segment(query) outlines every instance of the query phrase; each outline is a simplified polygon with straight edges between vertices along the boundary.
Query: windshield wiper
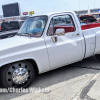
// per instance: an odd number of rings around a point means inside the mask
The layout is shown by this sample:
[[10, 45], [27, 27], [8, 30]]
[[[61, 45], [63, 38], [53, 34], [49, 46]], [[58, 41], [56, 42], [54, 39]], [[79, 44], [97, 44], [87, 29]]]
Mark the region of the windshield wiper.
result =
[[30, 36], [31, 38], [31, 34], [27, 33], [21, 34], [23, 33], [19, 33], [16, 35], [23, 36]]
[[29, 36], [29, 33], [25, 33], [23, 34], [28, 34]]

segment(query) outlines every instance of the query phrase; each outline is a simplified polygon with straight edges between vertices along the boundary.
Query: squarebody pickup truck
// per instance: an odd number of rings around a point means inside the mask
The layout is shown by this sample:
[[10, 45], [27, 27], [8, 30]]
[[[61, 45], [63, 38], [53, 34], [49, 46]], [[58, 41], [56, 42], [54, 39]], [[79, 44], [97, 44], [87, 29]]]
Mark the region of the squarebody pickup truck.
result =
[[0, 39], [3, 39], [9, 37], [15, 36], [20, 28], [24, 22], [24, 20], [14, 20], [12, 21], [6, 21], [2, 22], [0, 32]]
[[84, 25], [80, 25], [79, 21], [75, 13], [70, 11], [68, 12], [63, 12], [53, 13], [35, 16], [31, 17], [25, 21], [21, 28], [15, 37], [4, 39], [0, 42], [0, 62], [1, 70], [0, 68], [1, 74], [1, 83], [2, 83], [4, 87], [14, 87], [16, 88], [21, 87], [25, 88], [29, 86], [31, 86], [30, 85], [34, 79], [36, 73], [40, 74], [60, 67], [66, 65], [77, 62], [94, 55], [100, 60], [100, 23], [92, 23]]

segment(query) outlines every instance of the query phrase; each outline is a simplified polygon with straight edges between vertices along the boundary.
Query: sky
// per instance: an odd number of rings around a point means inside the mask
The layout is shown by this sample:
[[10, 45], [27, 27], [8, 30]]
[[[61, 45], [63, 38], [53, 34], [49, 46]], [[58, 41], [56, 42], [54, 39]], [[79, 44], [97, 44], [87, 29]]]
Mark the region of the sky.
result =
[[88, 5], [89, 7], [89, 9], [100, 8], [100, 0], [0, 0], [0, 15], [3, 15], [2, 9], [2, 5], [12, 3], [18, 2], [20, 5], [21, 13], [22, 15], [22, 12], [34, 11], [37, 16], [37, 14], [48, 13], [54, 12], [67, 11], [75, 11], [84, 10], [88, 10]]

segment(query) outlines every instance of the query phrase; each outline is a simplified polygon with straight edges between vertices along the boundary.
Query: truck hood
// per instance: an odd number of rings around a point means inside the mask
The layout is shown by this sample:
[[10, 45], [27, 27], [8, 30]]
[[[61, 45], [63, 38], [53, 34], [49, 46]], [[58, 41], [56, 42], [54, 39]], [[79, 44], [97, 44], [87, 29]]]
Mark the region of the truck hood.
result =
[[14, 37], [13, 37], [5, 39], [0, 40], [0, 57], [2, 55], [6, 55], [7, 54], [16, 52], [25, 50], [30, 48], [34, 46], [31, 46], [34, 44], [32, 43], [36, 43], [34, 42], [39, 40], [42, 41], [38, 38], [35, 38], [31, 37], [33, 38], [22, 36], [16, 36]]
[[38, 38], [34, 38], [34, 39], [29, 37], [21, 36], [17, 36], [13, 37], [5, 39], [0, 40], [0, 50], [13, 47], [23, 45], [29, 43], [33, 41], [36, 41], [37, 39]]

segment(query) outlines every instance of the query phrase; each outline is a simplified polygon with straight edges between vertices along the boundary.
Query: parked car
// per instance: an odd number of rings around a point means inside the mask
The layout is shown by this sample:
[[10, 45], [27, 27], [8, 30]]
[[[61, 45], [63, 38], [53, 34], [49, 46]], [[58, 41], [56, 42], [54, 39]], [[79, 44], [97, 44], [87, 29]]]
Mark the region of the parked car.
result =
[[1, 26], [0, 39], [3, 39], [9, 37], [15, 36], [20, 28], [24, 22], [24, 20], [20, 20], [14, 21], [15, 20], [11, 21], [6, 21], [2, 22]]
[[0, 33], [1, 31], [1, 22], [0, 24]]
[[29, 18], [29, 16], [21, 16], [23, 17], [18, 17], [14, 19], [16, 20], [25, 20]]
[[25, 20], [29, 18], [29, 16], [24, 16], [19, 19], [20, 20]]
[[[30, 85], [33, 81], [36, 73], [40, 74], [60, 67], [66, 65], [71, 64], [77, 62], [94, 55], [100, 60], [100, 23], [91, 23], [84, 25], [80, 25], [78, 18], [74, 12], [60, 12], [56, 13], [53, 13], [40, 15], [31, 17], [27, 19], [18, 32], [16, 36], [12, 37], [13, 38], [3, 39], [0, 43], [0, 64], [1, 70], [0, 68], [1, 83], [2, 83], [4, 87], [13, 87], [18, 88], [22, 87], [25, 88], [30, 86]], [[57, 20], [60, 19], [60, 21]]]
[[84, 23], [88, 23], [99, 22], [99, 21], [95, 16], [91, 14], [90, 15], [86, 14], [88, 15], [83, 15], [79, 16], [80, 20], [80, 22]]

